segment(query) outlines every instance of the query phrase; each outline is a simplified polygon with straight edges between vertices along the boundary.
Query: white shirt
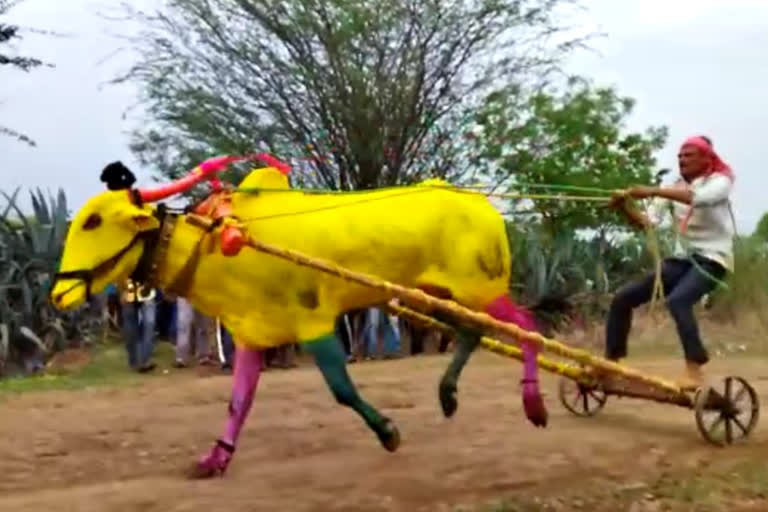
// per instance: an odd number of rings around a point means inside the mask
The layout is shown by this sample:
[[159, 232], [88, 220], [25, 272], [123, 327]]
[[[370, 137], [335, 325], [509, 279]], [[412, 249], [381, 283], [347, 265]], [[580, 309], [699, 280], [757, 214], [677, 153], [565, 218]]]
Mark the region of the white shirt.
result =
[[[655, 223], [662, 223], [665, 214], [672, 214], [677, 234], [674, 252], [676, 256], [688, 256], [695, 253], [719, 263], [729, 270], [733, 271], [733, 248], [734, 226], [729, 197], [734, 184], [728, 177], [718, 173], [707, 177], [697, 178], [687, 185], [693, 194], [692, 204], [690, 205], [665, 199], [657, 198], [650, 208], [650, 218]], [[678, 228], [687, 215], [690, 208], [694, 208], [686, 232], [681, 234]]]

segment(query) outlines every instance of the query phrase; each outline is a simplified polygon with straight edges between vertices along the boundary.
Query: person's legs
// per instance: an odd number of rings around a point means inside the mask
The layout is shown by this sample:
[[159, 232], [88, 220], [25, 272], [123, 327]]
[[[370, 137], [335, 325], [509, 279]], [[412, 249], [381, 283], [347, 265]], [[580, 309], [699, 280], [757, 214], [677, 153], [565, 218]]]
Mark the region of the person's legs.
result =
[[176, 302], [177, 317], [176, 326], [176, 359], [175, 363], [177, 367], [183, 367], [187, 365], [191, 347], [190, 342], [190, 337], [192, 332], [193, 310], [191, 304], [183, 298], [179, 297]]
[[295, 344], [288, 344], [283, 347], [283, 361], [282, 361], [284, 369], [289, 369], [297, 367], [297, 365], [295, 362], [295, 357], [297, 345]]
[[[693, 309], [694, 305], [705, 295], [713, 290], [717, 286], [717, 281], [723, 278], [726, 272], [725, 268], [712, 261], [701, 258], [695, 262], [703, 268], [704, 272], [694, 265], [684, 274], [668, 295], [666, 300], [667, 306], [675, 322], [680, 340], [684, 351], [686, 363], [686, 376], [680, 380], [681, 386], [688, 388], [701, 386], [703, 379], [701, 367], [709, 361], [709, 356], [702, 342]], [[705, 272], [713, 277], [707, 276]]]
[[[655, 277], [655, 273], [652, 272], [639, 279], [624, 286], [615, 294], [611, 303], [606, 324], [605, 337], [605, 358], [613, 361], [617, 361], [627, 356], [627, 340], [631, 327], [633, 312], [635, 308], [650, 301], [652, 296]], [[690, 264], [683, 260], [669, 259], [662, 262], [662, 281], [665, 292], [669, 291], [687, 270]]]
[[169, 306], [170, 315], [168, 335], [168, 339], [176, 340], [177, 328], [177, 301], [174, 300]]
[[422, 326], [415, 323], [410, 323], [409, 326], [410, 330], [411, 342], [411, 350], [410, 352], [412, 356], [415, 355], [420, 354], [424, 352], [424, 340], [427, 330], [426, 328]]
[[139, 364], [139, 359], [137, 351], [139, 336], [138, 313], [137, 309], [134, 303], [122, 303], [120, 307], [121, 311], [122, 323], [121, 328], [124, 342], [128, 358], [129, 366], [133, 369], [137, 369]]
[[346, 314], [342, 314], [337, 317], [334, 330], [336, 335], [341, 342], [348, 360], [352, 360], [352, 352], [351, 339], [346, 320]]
[[141, 303], [141, 313], [142, 319], [141, 336], [139, 352], [139, 371], [149, 371], [155, 368], [155, 364], [151, 362], [154, 349], [155, 338], [156, 304], [152, 300]]
[[228, 369], [232, 367], [235, 349], [233, 339], [230, 333], [222, 323], [220, 326], [222, 351], [223, 355], [222, 368]]
[[450, 343], [453, 340], [450, 334], [443, 332], [441, 334], [440, 332], [438, 352], [442, 354], [446, 352]]
[[357, 359], [364, 359], [368, 356], [367, 352], [366, 341], [364, 337], [364, 330], [366, 318], [366, 314], [365, 310], [355, 310], [349, 314], [351, 335], [353, 349]]
[[210, 334], [210, 319], [195, 309], [193, 323], [194, 349], [198, 364], [206, 365], [211, 363], [209, 332]]
[[394, 358], [400, 356], [400, 336], [394, 319], [384, 311], [380, 311], [381, 329], [383, 330], [384, 344], [383, 348], [385, 357], [390, 358]]
[[378, 320], [377, 313], [375, 308], [369, 308], [366, 313], [365, 322], [363, 330], [363, 336], [366, 346], [367, 358], [374, 359], [378, 356]]

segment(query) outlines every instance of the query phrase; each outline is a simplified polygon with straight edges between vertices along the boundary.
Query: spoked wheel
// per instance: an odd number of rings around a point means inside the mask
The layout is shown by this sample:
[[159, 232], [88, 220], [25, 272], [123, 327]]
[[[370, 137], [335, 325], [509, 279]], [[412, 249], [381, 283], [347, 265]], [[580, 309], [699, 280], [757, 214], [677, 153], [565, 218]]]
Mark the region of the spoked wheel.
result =
[[720, 446], [730, 445], [745, 439], [750, 435], [757, 423], [759, 416], [759, 401], [756, 391], [744, 378], [730, 376], [723, 379], [721, 384], [704, 387], [697, 391], [695, 398], [695, 415], [698, 429], [702, 435], [708, 442]]
[[559, 388], [559, 397], [561, 402], [566, 409], [577, 416], [586, 417], [591, 417], [598, 413], [604, 406], [607, 400], [607, 396], [605, 392], [593, 386], [588, 386], [568, 378], [564, 377], [560, 379]]

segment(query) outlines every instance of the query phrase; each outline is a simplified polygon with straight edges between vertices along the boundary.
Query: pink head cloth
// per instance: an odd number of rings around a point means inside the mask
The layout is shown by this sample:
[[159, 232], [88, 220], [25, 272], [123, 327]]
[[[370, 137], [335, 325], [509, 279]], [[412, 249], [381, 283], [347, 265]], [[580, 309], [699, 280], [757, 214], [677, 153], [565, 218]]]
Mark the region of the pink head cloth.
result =
[[[691, 146], [698, 148], [710, 159], [710, 167], [704, 172], [703, 176], [706, 177], [719, 173], [729, 178], [732, 182], [736, 180], [733, 172], [729, 165], [724, 162], [714, 150], [711, 144], [704, 137], [698, 136], [693, 136], [686, 139], [680, 147]], [[685, 233], [693, 213], [693, 205], [691, 205], [688, 210], [680, 225], [680, 229], [681, 233]]]
[[702, 151], [710, 160], [710, 168], [705, 172], [704, 176], [708, 176], [715, 173], [719, 173], [723, 174], [733, 181], [735, 177], [730, 166], [723, 162], [710, 143], [704, 138], [700, 136], [694, 136], [686, 139], [680, 147], [692, 146]]

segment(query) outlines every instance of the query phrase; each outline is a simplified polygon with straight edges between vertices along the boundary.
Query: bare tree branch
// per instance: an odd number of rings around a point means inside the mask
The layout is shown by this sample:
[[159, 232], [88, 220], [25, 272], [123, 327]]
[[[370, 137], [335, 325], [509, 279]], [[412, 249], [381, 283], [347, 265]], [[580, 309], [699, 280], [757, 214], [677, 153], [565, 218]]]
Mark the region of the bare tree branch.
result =
[[[170, 175], [202, 154], [268, 147], [300, 165], [295, 178], [306, 185], [345, 189], [360, 189], [418, 180], [430, 175], [458, 180], [472, 172], [462, 152], [466, 147], [461, 123], [495, 84], [539, 80], [556, 70], [561, 57], [583, 43], [581, 39], [569, 39], [557, 45], [550, 42], [563, 31], [554, 16], [555, 8], [573, 0], [377, 0], [169, 0], [164, 8], [149, 14], [124, 5], [125, 18], [144, 27], [140, 33], [127, 39], [138, 56], [137, 62], [113, 82], [138, 82], [148, 122], [135, 133], [134, 149], [143, 161], [154, 164], [161, 174]], [[173, 151], [159, 142], [175, 143]]]

